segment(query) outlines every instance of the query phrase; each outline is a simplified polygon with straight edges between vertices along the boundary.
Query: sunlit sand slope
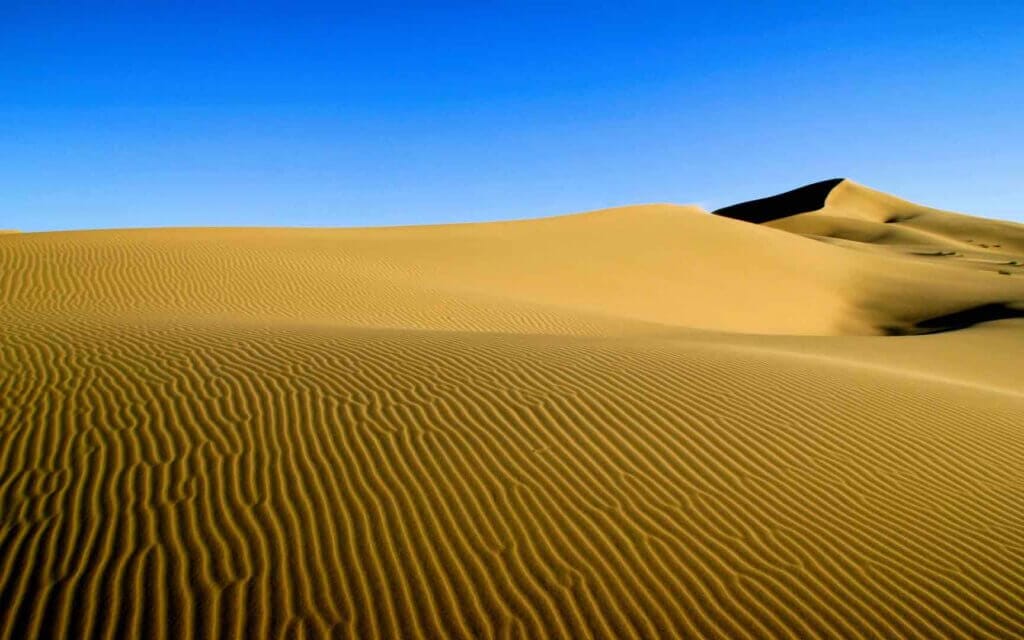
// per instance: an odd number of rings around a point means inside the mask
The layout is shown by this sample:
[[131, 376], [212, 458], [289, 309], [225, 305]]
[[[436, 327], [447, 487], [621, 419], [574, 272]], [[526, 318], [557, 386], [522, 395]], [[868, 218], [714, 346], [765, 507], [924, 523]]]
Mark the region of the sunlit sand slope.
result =
[[378, 229], [173, 229], [29, 234], [9, 239], [0, 250], [10, 269], [2, 275], [8, 309], [120, 318], [133, 316], [321, 322], [334, 326], [408, 328], [569, 334], [619, 332], [624, 325], [713, 328], [718, 330], [787, 333], [833, 333], [844, 318], [846, 303], [841, 285], [849, 278], [849, 253], [784, 232], [715, 217], [693, 207], [653, 205], [518, 222]]
[[[1024, 278], [979, 264], [982, 255], [1021, 256], [1019, 227], [944, 215], [882, 224], [932, 238], [921, 246], [988, 244], [959, 256], [917, 255], [907, 243], [848, 236], [872, 215], [870, 190], [842, 181], [819, 209], [754, 225], [684, 207], [646, 206], [524, 222], [366, 230], [186, 229], [18, 234], [0, 242], [0, 637], [423, 637], [1024, 638], [1024, 387], [1016, 377], [1024, 320], [1014, 318]], [[949, 315], [994, 305], [1009, 311], [957, 323]]]

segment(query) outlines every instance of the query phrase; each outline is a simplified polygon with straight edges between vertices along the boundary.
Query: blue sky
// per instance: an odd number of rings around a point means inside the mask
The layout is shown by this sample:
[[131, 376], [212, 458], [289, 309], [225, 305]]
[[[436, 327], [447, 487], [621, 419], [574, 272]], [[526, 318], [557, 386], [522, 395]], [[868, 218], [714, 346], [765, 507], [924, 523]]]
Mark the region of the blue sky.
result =
[[839, 175], [934, 206], [1024, 222], [1024, 2], [766, 3], [535, 2], [365, 3], [0, 2], [0, 227], [26, 230], [187, 225], [379, 225], [534, 217], [640, 202], [698, 203], [711, 209]]

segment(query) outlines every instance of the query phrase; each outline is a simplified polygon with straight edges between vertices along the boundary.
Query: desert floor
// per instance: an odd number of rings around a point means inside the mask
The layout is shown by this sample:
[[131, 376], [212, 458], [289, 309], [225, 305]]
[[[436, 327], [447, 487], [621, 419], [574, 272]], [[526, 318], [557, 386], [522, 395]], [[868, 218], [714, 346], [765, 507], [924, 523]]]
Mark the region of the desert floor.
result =
[[370, 229], [208, 228], [0, 234], [0, 638], [327, 637], [1024, 638], [1024, 226], [924, 208], [844, 179], [709, 213], [692, 206], [648, 205], [513, 222]]

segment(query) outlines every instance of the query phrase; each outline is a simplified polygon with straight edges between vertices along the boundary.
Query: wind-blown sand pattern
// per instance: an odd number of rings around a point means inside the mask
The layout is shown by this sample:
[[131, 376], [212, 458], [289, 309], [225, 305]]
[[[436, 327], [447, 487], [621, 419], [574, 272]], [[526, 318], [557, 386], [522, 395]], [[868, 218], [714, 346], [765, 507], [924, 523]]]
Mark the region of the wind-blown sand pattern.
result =
[[1024, 638], [1024, 389], [1019, 376], [1024, 317], [1024, 227], [916, 206], [845, 180], [788, 199], [710, 214], [691, 207], [653, 205], [518, 222], [378, 229], [172, 229], [11, 234], [0, 240], [0, 637], [429, 637]]

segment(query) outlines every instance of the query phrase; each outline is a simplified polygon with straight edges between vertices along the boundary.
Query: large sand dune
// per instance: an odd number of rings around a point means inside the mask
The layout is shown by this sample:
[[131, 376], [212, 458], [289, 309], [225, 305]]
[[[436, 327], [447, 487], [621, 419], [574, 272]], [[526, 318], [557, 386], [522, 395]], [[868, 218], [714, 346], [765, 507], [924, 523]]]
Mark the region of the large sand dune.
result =
[[921, 207], [848, 181], [830, 181], [778, 198], [708, 213], [693, 207], [650, 205], [515, 222], [375, 229], [165, 229], [9, 234], [0, 239], [0, 637], [722, 637], [921, 637], [1024, 638], [1024, 387], [1018, 375], [1024, 335], [1024, 227]]

